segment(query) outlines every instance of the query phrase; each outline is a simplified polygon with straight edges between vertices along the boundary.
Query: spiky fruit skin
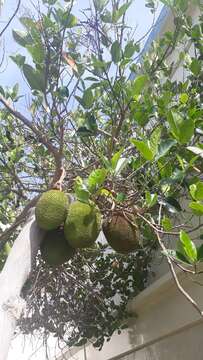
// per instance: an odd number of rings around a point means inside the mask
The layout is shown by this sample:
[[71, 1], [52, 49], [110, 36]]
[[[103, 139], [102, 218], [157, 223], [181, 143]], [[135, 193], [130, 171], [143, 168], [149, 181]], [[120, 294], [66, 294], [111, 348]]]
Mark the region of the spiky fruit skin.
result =
[[109, 223], [106, 223], [103, 227], [103, 231], [106, 238], [110, 246], [117, 252], [125, 254], [134, 251], [138, 248], [139, 244], [139, 237], [137, 229], [127, 220], [122, 216], [120, 215], [114, 215]]
[[74, 201], [70, 206], [69, 211], [64, 227], [65, 236], [69, 244], [74, 248], [85, 248], [89, 247], [94, 244], [99, 234], [101, 227], [101, 215], [98, 209], [94, 205], [90, 205], [79, 201]]
[[74, 249], [70, 247], [65, 238], [63, 230], [58, 229], [46, 233], [41, 245], [40, 249], [42, 258], [51, 266], [57, 266], [61, 265], [67, 261], [72, 257], [73, 257], [75, 253]]
[[35, 211], [36, 219], [38, 225], [41, 229], [48, 230], [53, 230], [58, 228], [65, 221], [67, 214], [69, 206], [69, 199], [66, 194], [58, 190], [50, 190], [46, 192], [42, 194], [42, 195], [37, 203]]

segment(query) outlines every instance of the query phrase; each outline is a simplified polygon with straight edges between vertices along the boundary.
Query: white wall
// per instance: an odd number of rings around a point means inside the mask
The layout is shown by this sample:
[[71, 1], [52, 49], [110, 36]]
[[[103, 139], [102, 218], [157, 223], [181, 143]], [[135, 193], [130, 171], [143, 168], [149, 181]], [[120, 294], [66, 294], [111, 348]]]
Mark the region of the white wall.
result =
[[[192, 354], [195, 354], [194, 360], [203, 360], [202, 348], [203, 336], [203, 320], [177, 289], [170, 275], [166, 274], [149, 287], [129, 303], [129, 309], [133, 314], [137, 313], [137, 319], [131, 318], [132, 323], [130, 327], [120, 335], [114, 335], [109, 343], [105, 344], [101, 352], [89, 347], [86, 352], [86, 359], [84, 356], [84, 349], [72, 356], [70, 351], [67, 355], [58, 359], [81, 360], [114, 360], [118, 359], [127, 360], [193, 360]], [[179, 274], [185, 287], [201, 306], [203, 303], [203, 288], [195, 283], [188, 277], [183, 274]], [[197, 280], [203, 283], [203, 276]]]

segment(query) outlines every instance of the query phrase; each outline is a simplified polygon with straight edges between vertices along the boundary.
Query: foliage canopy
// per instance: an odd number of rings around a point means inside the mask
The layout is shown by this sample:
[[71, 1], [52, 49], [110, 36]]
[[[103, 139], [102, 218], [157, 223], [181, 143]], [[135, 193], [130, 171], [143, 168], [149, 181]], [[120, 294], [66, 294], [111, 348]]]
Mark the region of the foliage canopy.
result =
[[[42, 0], [43, 6], [34, 8], [33, 15], [19, 17], [24, 31], [13, 30], [13, 39], [26, 51], [9, 56], [20, 69], [29, 89], [29, 104], [24, 114], [14, 110], [26, 101], [18, 83], [11, 88], [0, 87], [0, 120], [0, 169], [1, 189], [0, 193], [1, 259], [6, 259], [4, 244], [12, 242], [15, 235], [24, 220], [27, 209], [35, 204], [40, 194], [53, 186], [60, 179], [62, 168], [66, 174], [62, 185], [64, 190], [73, 194], [77, 200], [87, 203], [94, 200], [106, 221], [117, 212], [129, 218], [132, 214], [136, 215], [141, 235], [140, 248], [130, 255], [126, 256], [110, 252], [106, 244], [98, 242], [96, 247], [76, 254], [74, 259], [61, 267], [51, 269], [45, 265], [39, 254], [36, 263], [36, 270], [25, 286], [23, 292], [28, 304], [27, 318], [21, 320], [20, 327], [25, 332], [44, 329], [46, 335], [50, 332], [70, 345], [82, 345], [89, 339], [97, 347], [101, 348], [105, 339], [109, 340], [114, 331], [125, 327], [127, 301], [146, 286], [154, 251], [160, 247], [171, 266], [189, 266], [191, 272], [198, 273], [198, 265], [203, 259], [202, 245], [195, 240], [201, 238], [201, 223], [198, 218], [203, 215], [203, 148], [202, 144], [203, 126], [202, 118], [203, 46], [203, 16], [195, 25], [186, 10], [192, 1], [161, 1], [173, 10], [173, 29], [152, 45], [149, 53], [143, 55], [141, 49], [142, 39], [134, 40], [133, 30], [127, 26], [127, 13], [133, 1], [94, 0], [78, 19], [74, 14], [73, 1], [65, 1], [65, 6], [54, 0]], [[174, 73], [180, 65], [188, 75], [180, 81], [174, 80]], [[156, 6], [153, 0], [147, 0], [146, 5], [154, 14]], [[178, 51], [177, 61], [171, 62], [170, 57], [174, 50]], [[3, 228], [8, 225], [12, 226], [3, 233]], [[193, 48], [192, 55], [188, 54], [188, 48]]]

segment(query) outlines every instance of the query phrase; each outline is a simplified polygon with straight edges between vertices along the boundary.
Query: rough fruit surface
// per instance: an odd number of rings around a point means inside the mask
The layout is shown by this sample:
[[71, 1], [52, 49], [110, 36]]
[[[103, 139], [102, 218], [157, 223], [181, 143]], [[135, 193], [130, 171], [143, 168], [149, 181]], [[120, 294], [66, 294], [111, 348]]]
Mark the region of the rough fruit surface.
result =
[[72, 248], [70, 246], [67, 242], [65, 238], [63, 230], [58, 229], [46, 233], [41, 245], [40, 249], [42, 258], [50, 265], [53, 266], [58, 266], [69, 260], [75, 254], [75, 250]]
[[80, 202], [81, 201], [74, 201], [70, 206], [68, 216], [65, 223], [64, 229], [66, 238], [69, 244], [74, 248], [85, 248], [91, 246], [96, 240], [99, 234], [101, 227], [101, 216], [99, 210], [95, 206]]
[[45, 230], [51, 230], [55, 229], [61, 225], [65, 220], [67, 215], [69, 204], [69, 199], [66, 195], [66, 194], [58, 190], [51, 190], [42, 194], [42, 195], [37, 203], [35, 212], [36, 218], [37, 224], [38, 222], [39, 227]]
[[122, 216], [120, 215], [114, 215], [111, 220], [111, 222], [106, 224], [103, 228], [104, 234], [109, 244], [115, 251], [126, 254], [135, 250], [139, 247], [138, 233], [136, 228], [127, 220]]

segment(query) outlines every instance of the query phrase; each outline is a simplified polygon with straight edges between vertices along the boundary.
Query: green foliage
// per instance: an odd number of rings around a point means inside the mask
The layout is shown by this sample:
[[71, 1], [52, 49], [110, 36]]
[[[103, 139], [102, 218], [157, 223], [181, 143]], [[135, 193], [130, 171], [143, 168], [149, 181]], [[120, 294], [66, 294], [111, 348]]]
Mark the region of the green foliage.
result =
[[[56, 170], [60, 173], [62, 164], [66, 172], [62, 187], [84, 208], [90, 210], [92, 202], [100, 209], [104, 222], [111, 222], [115, 214], [121, 214], [125, 220], [135, 216], [140, 236], [132, 255], [121, 255], [105, 250], [108, 244], [94, 244], [99, 231], [95, 213], [91, 224], [95, 231], [92, 240], [94, 248], [78, 251], [74, 260], [59, 268], [47, 270], [40, 258], [38, 263], [44, 270], [42, 277], [50, 271], [53, 276], [50, 281], [62, 283], [61, 293], [55, 293], [56, 287], [50, 291], [46, 277], [44, 287], [53, 303], [45, 304], [44, 300], [33, 294], [36, 309], [40, 309], [40, 323], [36, 323], [37, 314], [26, 320], [23, 326], [30, 331], [43, 328], [72, 346], [86, 343], [87, 339], [94, 339], [94, 346], [101, 348], [105, 339], [109, 340], [114, 331], [121, 328], [121, 323], [126, 315], [125, 308], [127, 301], [145, 287], [153, 251], [157, 248], [157, 230], [161, 235], [175, 238], [178, 229], [182, 231], [173, 249], [167, 249], [164, 253], [172, 262], [187, 266], [196, 271], [199, 263], [203, 258], [202, 245], [193, 241], [195, 224], [201, 224], [199, 217], [203, 215], [203, 188], [201, 175], [203, 170], [202, 77], [203, 72], [202, 17], [194, 25], [185, 11], [189, 1], [161, 1], [174, 9], [174, 31], [168, 32], [152, 44], [150, 51], [144, 54], [140, 51], [141, 40], [135, 39], [127, 21], [126, 11], [130, 9], [131, 1], [93, 0], [91, 13], [87, 8], [75, 18], [75, 4], [65, 0], [65, 6], [54, 0], [44, 0], [41, 12], [34, 11], [34, 15], [19, 18], [25, 31], [13, 30], [13, 37], [22, 50], [10, 57], [20, 69], [24, 79], [29, 86], [29, 105], [22, 97], [22, 89], [16, 85], [10, 88], [0, 86], [0, 93], [10, 105], [15, 103], [15, 109], [22, 109], [27, 121], [25, 127], [17, 114], [10, 111], [1, 104], [0, 113], [1, 124], [0, 135], [0, 174], [1, 186], [0, 227], [1, 231], [11, 224], [27, 203], [37, 195], [48, 190]], [[191, 44], [195, 51], [192, 57], [183, 50], [173, 64], [167, 58], [174, 50], [182, 48], [183, 43]], [[59, 298], [65, 299], [60, 308], [68, 327], [74, 330], [70, 336], [56, 324], [61, 323], [60, 315], [56, 313]], [[173, 73], [180, 64], [188, 75], [187, 79], [174, 80]], [[75, 211], [74, 221], [79, 220], [81, 227], [77, 240], [86, 230], [81, 215]], [[43, 216], [47, 214], [46, 225], [56, 212], [56, 199], [50, 212], [43, 210]], [[145, 5], [154, 13], [155, 1], [148, 0]], [[97, 296], [104, 301], [92, 307], [93, 299]], [[121, 298], [119, 305], [114, 302], [114, 297], [118, 292]], [[64, 216], [53, 226], [60, 226], [65, 221]], [[48, 310], [51, 314], [48, 324], [45, 314]], [[82, 326], [78, 321], [77, 313], [81, 314]], [[3, 263], [7, 255], [2, 251]], [[73, 275], [74, 281], [70, 280], [69, 273]], [[67, 238], [71, 235], [66, 231]]]
[[180, 235], [180, 240], [178, 243], [178, 251], [191, 263], [195, 263], [197, 260], [197, 250], [195, 245], [193, 241], [192, 241], [187, 233], [181, 230]]
[[119, 42], [117, 40], [112, 44], [111, 51], [112, 60], [116, 65], [121, 59], [121, 50]]
[[194, 132], [194, 122], [192, 118], [183, 118], [180, 114], [176, 113], [178, 112], [170, 111], [168, 115], [168, 120], [170, 128], [172, 134], [176, 139], [178, 141], [182, 144], [188, 143], [188, 142], [191, 138]]
[[27, 64], [24, 64], [22, 68], [23, 69], [23, 73], [25, 77], [28, 82], [29, 86], [34, 90], [39, 90], [43, 92], [45, 92], [45, 86], [46, 86], [45, 82], [45, 78], [43, 70], [40, 71], [35, 69], [31, 66]]

